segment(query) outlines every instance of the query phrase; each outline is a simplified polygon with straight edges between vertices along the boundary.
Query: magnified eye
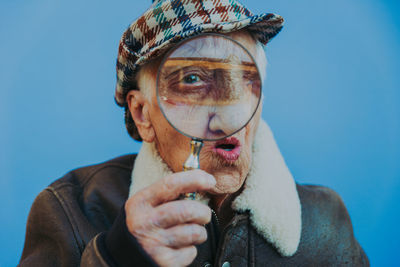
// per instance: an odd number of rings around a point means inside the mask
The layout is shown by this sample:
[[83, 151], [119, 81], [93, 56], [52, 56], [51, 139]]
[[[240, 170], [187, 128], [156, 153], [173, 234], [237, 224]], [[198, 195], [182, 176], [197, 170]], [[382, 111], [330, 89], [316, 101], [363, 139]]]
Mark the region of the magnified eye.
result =
[[190, 75], [185, 76], [183, 79], [184, 82], [188, 84], [192, 84], [196, 83], [200, 81], [200, 77], [198, 75], [192, 74], [188, 74]]

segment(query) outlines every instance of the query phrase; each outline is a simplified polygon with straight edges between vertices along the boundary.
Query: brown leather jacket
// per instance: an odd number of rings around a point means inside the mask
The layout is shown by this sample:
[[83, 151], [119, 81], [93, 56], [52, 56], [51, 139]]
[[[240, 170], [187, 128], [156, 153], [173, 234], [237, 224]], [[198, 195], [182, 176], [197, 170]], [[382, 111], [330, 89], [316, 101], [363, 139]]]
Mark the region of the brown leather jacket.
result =
[[[25, 245], [19, 266], [156, 266], [152, 260], [129, 233], [126, 228], [123, 207], [128, 195], [132, 169], [136, 155], [126, 155], [104, 163], [74, 170], [52, 184], [39, 194], [32, 207], [28, 220]], [[369, 266], [368, 258], [354, 237], [351, 222], [344, 204], [334, 192], [322, 187], [306, 185], [296, 185], [302, 208], [302, 230], [300, 244], [296, 253], [290, 257], [281, 257], [274, 247], [258, 234], [252, 226], [247, 213], [236, 214], [228, 226], [220, 232], [217, 220], [214, 215], [212, 222], [206, 226], [208, 233], [208, 240], [198, 247], [198, 255], [192, 265], [199, 266]]]

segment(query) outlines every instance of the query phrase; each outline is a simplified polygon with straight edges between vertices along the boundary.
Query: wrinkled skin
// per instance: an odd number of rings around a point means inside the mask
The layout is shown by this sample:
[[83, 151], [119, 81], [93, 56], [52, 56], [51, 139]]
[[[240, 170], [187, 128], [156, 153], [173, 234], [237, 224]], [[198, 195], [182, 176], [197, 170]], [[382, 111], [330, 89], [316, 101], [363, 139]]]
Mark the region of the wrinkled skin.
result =
[[[158, 105], [156, 95], [156, 72], [158, 65], [154, 63], [153, 70], [154, 75], [146, 75], [148, 90], [152, 90], [150, 101], [139, 91], [130, 91], [127, 97], [129, 108], [142, 139], [146, 142], [154, 142], [161, 157], [174, 173], [170, 176], [161, 178], [161, 180], [130, 197], [126, 203], [127, 225], [131, 234], [135, 236], [146, 252], [161, 266], [188, 266], [198, 254], [194, 245], [204, 242], [207, 238], [206, 231], [204, 225], [210, 221], [211, 215], [210, 207], [214, 209], [223, 225], [233, 214], [229, 207], [233, 197], [242, 187], [250, 168], [252, 155], [251, 149], [261, 112], [261, 105], [252, 119], [244, 128], [233, 136], [240, 141], [241, 149], [238, 159], [233, 161], [226, 160], [215, 152], [215, 142], [205, 142], [200, 155], [201, 170], [181, 172], [183, 164], [188, 156], [190, 139], [178, 133], [171, 126], [164, 117]], [[255, 42], [247, 32], [241, 31], [227, 35], [243, 44], [255, 56]], [[189, 192], [202, 192], [210, 197], [210, 206], [191, 200], [176, 200], [180, 195]]]
[[[196, 191], [206, 191], [212, 189], [216, 183], [214, 177], [200, 170], [179, 173], [163, 178], [151, 186], [144, 189], [128, 199], [125, 205], [128, 229], [136, 238], [140, 243], [146, 252], [161, 266], [185, 266], [190, 264], [196, 256], [197, 252], [194, 245], [203, 243], [207, 238], [207, 232], [203, 225], [209, 223], [211, 219], [211, 209], [205, 205], [193, 200], [176, 200], [181, 194]], [[140, 217], [135, 215], [140, 213]]]

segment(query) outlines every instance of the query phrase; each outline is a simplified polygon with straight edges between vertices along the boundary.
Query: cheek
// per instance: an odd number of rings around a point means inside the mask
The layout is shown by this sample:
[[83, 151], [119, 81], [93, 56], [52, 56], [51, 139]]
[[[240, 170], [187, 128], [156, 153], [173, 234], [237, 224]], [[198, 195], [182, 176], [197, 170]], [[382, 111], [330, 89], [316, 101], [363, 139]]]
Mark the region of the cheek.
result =
[[241, 152], [240, 162], [242, 174], [241, 172], [241, 179], [243, 179], [244, 180], [250, 170], [251, 165], [252, 161], [252, 150], [256, 132], [259, 123], [261, 112], [261, 108], [259, 108], [259, 111], [257, 111], [254, 117], [244, 129], [244, 144], [243, 148]]
[[186, 158], [189, 154], [190, 139], [177, 132], [168, 122], [158, 108], [153, 110], [152, 115], [152, 123], [155, 133], [155, 143], [160, 156], [171, 169], [175, 172], [182, 171], [183, 165]]

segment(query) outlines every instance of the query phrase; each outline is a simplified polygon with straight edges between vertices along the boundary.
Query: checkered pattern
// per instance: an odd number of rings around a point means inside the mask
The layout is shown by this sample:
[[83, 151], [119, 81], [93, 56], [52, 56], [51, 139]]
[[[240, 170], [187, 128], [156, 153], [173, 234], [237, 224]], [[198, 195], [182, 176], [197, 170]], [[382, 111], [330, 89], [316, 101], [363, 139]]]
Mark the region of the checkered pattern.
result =
[[149, 59], [161, 54], [174, 44], [188, 37], [207, 32], [218, 32], [223, 33], [232, 32], [246, 27], [252, 35], [265, 44], [279, 32], [283, 25], [283, 17], [271, 13], [267, 14], [254, 15], [236, 0], [160, 0], [154, 2], [150, 8], [141, 16], [129, 26], [122, 36], [120, 42], [117, 63], [117, 82], [115, 95], [115, 99], [118, 105], [125, 106], [125, 99], [127, 92], [133, 89], [137, 89], [134, 77], [138, 67]]

